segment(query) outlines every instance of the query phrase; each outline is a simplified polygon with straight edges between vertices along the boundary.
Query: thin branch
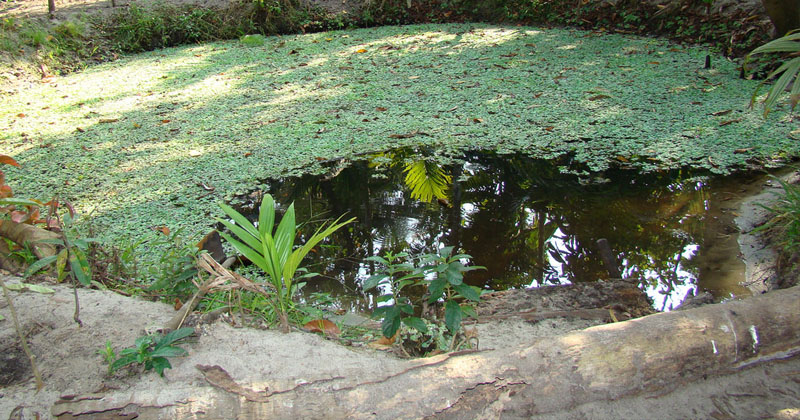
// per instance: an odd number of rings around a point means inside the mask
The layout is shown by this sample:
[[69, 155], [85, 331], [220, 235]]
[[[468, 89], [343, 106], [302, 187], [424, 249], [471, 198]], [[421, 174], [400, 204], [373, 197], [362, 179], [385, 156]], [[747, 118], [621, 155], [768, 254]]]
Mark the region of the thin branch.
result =
[[44, 384], [36, 362], [35, 357], [28, 346], [26, 339], [21, 329], [15, 308], [10, 297], [9, 292], [2, 278], [0, 278], [0, 287], [2, 287], [4, 296], [10, 310], [15, 329], [20, 339], [23, 350], [28, 357], [35, 377], [37, 391], [41, 390], [44, 386]]

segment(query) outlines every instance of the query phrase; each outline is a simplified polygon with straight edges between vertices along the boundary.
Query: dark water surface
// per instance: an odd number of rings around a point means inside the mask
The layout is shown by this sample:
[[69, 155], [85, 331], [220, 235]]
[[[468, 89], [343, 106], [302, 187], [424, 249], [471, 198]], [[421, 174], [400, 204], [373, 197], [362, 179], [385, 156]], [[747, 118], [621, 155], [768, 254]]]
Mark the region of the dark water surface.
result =
[[[364, 299], [359, 286], [375, 270], [365, 257], [404, 250], [413, 254], [431, 251], [442, 246], [452, 246], [473, 257], [473, 263], [487, 268], [467, 273], [466, 283], [494, 290], [601, 280], [610, 278], [595, 242], [602, 237], [608, 240], [623, 277], [636, 279], [653, 299], [656, 310], [668, 310], [681, 302], [691, 291], [708, 291], [720, 298], [750, 295], [739, 283], [744, 280], [744, 265], [738, 258], [737, 234], [732, 222], [745, 182], [763, 182], [757, 176], [712, 178], [682, 171], [642, 174], [627, 170], [615, 170], [584, 177], [562, 173], [557, 162], [538, 160], [522, 154], [506, 155], [476, 151], [460, 156], [426, 156], [423, 150], [403, 149], [365, 157], [361, 160], [333, 162], [326, 174], [285, 178], [267, 183], [281, 210], [295, 201], [298, 222], [311, 221], [302, 228], [305, 234], [321, 221], [345, 214], [357, 217], [357, 221], [336, 233], [306, 259], [307, 267], [322, 276], [310, 280], [305, 292], [326, 291], [337, 297], [343, 309], [362, 311], [370, 308], [372, 299]], [[251, 194], [251, 206], [256, 207], [259, 193]]]

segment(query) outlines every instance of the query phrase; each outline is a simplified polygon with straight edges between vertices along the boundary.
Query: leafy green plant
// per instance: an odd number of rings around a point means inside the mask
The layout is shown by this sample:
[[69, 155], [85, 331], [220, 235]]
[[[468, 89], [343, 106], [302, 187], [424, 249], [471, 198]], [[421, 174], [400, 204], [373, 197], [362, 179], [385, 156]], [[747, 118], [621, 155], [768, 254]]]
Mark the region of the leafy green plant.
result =
[[767, 76], [765, 80], [760, 83], [753, 94], [751, 100], [751, 106], [755, 103], [760, 87], [769, 80], [780, 74], [778, 78], [770, 89], [764, 103], [764, 116], [766, 117], [788, 85], [794, 80], [790, 93], [792, 111], [800, 100], [800, 77], [797, 77], [800, 70], [800, 56], [796, 56], [800, 53], [800, 32], [792, 31], [787, 35], [767, 43], [755, 49], [746, 57], [745, 64], [755, 55], [759, 54], [774, 53], [787, 53], [794, 58], [784, 62]]
[[[144, 336], [137, 338], [133, 347], [124, 349], [119, 352], [119, 357], [110, 364], [108, 372], [112, 373], [124, 367], [136, 363], [144, 366], [144, 371], [154, 369], [160, 376], [164, 377], [163, 370], [172, 368], [168, 358], [182, 356], [189, 354], [186, 350], [173, 344], [189, 336], [194, 333], [193, 328], [186, 327], [172, 331], [162, 336], [153, 334]], [[103, 355], [107, 358], [110, 343], [107, 341]]]
[[396, 341], [402, 344], [402, 350], [407, 356], [414, 357], [419, 357], [436, 353], [459, 350], [466, 348], [471, 348], [476, 338], [474, 332], [468, 332], [462, 329], [454, 333], [449, 330], [445, 325], [423, 318], [422, 320], [426, 327], [424, 332], [414, 328], [410, 328], [406, 325], [401, 325]]
[[10, 251], [9, 256], [10, 256], [16, 259], [25, 266], [29, 266], [37, 261], [37, 257], [34, 253], [32, 248], [28, 242], [21, 245], [19, 245], [9, 239], [2, 237], [0, 237], [6, 244], [6, 246]]
[[63, 281], [68, 275], [74, 280], [86, 286], [91, 285], [92, 271], [87, 256], [90, 244], [97, 241], [93, 238], [82, 238], [78, 228], [75, 222], [76, 216], [71, 206], [67, 204], [68, 212], [60, 216], [61, 224], [61, 237], [57, 239], [43, 239], [38, 242], [52, 244], [61, 248], [58, 254], [42, 258], [30, 265], [24, 274], [26, 278], [32, 274], [37, 272], [54, 263], [58, 281]]
[[445, 324], [450, 331], [454, 333], [459, 329], [464, 316], [478, 317], [470, 303], [458, 303], [456, 299], [463, 298], [469, 301], [477, 303], [481, 299], [479, 290], [468, 285], [463, 282], [463, 272], [486, 268], [479, 266], [468, 266], [462, 261], [468, 261], [472, 257], [467, 254], [452, 254], [454, 247], [444, 247], [436, 254], [427, 254], [422, 256], [421, 260], [427, 273], [432, 273], [436, 277], [428, 284], [429, 303], [434, 303], [440, 300], [444, 300], [445, 310]]
[[97, 350], [97, 354], [101, 355], [108, 366], [108, 374], [110, 375], [113, 373], [112, 368], [113, 363], [117, 359], [117, 355], [115, 350], [111, 342], [111, 340], [107, 340], [105, 344], [104, 348]]
[[780, 242], [785, 250], [790, 253], [800, 251], [800, 186], [787, 183], [779, 178], [774, 178], [783, 188], [783, 193], [776, 201], [772, 206], [761, 205], [772, 214], [772, 218], [768, 222], [753, 231], [756, 232], [775, 229], [781, 237]]
[[[175, 297], [184, 298], [192, 295], [197, 287], [192, 283], [192, 279], [197, 275], [196, 259], [199, 249], [190, 241], [185, 240], [182, 228], [172, 232], [165, 228], [158, 229], [163, 234], [149, 244], [153, 248], [163, 250], [159, 254], [158, 259], [147, 267], [146, 274], [152, 281], [148, 291], [157, 291], [168, 297]], [[135, 249], [137, 245], [133, 244], [127, 250], [128, 258], [135, 259]]]
[[400, 326], [401, 322], [422, 332], [427, 332], [427, 327], [421, 318], [414, 316], [414, 304], [410, 298], [403, 293], [403, 289], [420, 284], [424, 278], [424, 270], [406, 261], [408, 254], [404, 252], [396, 254], [388, 251], [383, 257], [377, 256], [368, 257], [367, 261], [375, 262], [383, 266], [379, 273], [368, 277], [363, 286], [364, 292], [380, 286], [382, 294], [377, 298], [377, 302], [380, 306], [373, 312], [373, 317], [382, 317], [381, 330], [385, 337], [393, 337]]
[[[403, 290], [412, 286], [425, 285], [427, 293], [427, 304], [444, 304], [444, 324], [451, 334], [455, 334], [461, 327], [461, 321], [466, 316], [477, 317], [472, 302], [479, 302], [481, 292], [463, 282], [463, 272], [485, 268], [478, 266], [467, 266], [466, 262], [472, 257], [466, 254], [453, 254], [453, 247], [443, 247], [435, 253], [421, 255], [418, 259], [418, 264], [406, 262], [408, 254], [404, 253], [393, 254], [389, 252], [384, 257], [374, 256], [367, 259], [383, 266], [379, 273], [368, 278], [362, 287], [366, 291], [380, 286], [382, 290], [377, 302], [385, 304], [374, 311], [373, 316], [382, 318], [382, 332], [385, 337], [393, 337], [402, 323], [423, 333], [427, 333], [428, 328], [422, 318], [415, 316], [415, 307], [418, 302], [414, 302]], [[458, 303], [465, 300], [469, 302]]]
[[233, 235], [221, 231], [220, 235], [224, 238], [240, 253], [263, 271], [275, 291], [271, 302], [285, 332], [289, 332], [288, 315], [294, 304], [293, 298], [297, 290], [297, 284], [294, 280], [298, 271], [305, 271], [300, 265], [304, 257], [322, 240], [343, 226], [352, 222], [355, 217], [340, 223], [341, 217], [329, 224], [322, 224], [307, 240], [305, 244], [293, 250], [296, 231], [294, 203], [289, 206], [273, 234], [276, 213], [274, 199], [268, 193], [263, 199], [260, 206], [257, 226], [250, 222], [246, 217], [227, 205], [220, 203], [222, 209], [233, 221], [218, 219]]
[[119, 279], [136, 279], [139, 275], [139, 265], [138, 248], [146, 241], [143, 239], [137, 240], [133, 240], [129, 238], [121, 238], [116, 244], [112, 246], [109, 252], [109, 274]]

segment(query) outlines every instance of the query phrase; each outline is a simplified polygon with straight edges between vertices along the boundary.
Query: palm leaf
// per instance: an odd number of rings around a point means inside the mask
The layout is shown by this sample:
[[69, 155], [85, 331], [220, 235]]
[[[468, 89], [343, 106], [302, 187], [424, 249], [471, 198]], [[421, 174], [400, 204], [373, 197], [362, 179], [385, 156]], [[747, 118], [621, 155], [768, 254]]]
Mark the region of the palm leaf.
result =
[[426, 202], [430, 202], [434, 197], [438, 199], [447, 199], [446, 192], [450, 182], [450, 177], [446, 175], [441, 167], [433, 163], [427, 162], [424, 160], [419, 160], [407, 164], [405, 170], [406, 174], [405, 181], [406, 185], [411, 189], [411, 198]]
[[259, 232], [247, 218], [237, 211], [223, 203], [219, 203], [219, 205], [227, 215], [233, 219], [236, 223], [243, 228], [253, 236], [259, 237]]
[[261, 269], [267, 271], [267, 264], [262, 254], [258, 252], [252, 248], [236, 240], [226, 233], [220, 231], [220, 235], [227, 241], [239, 252]]
[[[751, 106], [755, 103], [759, 90], [767, 81], [780, 74], [780, 76], [770, 89], [766, 99], [764, 101], [764, 117], [766, 117], [781, 95], [793, 79], [795, 80], [790, 94], [791, 106], [793, 110], [800, 99], [800, 82], [797, 78], [797, 75], [800, 70], [800, 57], [796, 57], [791, 60], [784, 63], [775, 70], [770, 73], [765, 80], [760, 83], [755, 90], [751, 98]], [[800, 52], [800, 33], [796, 32], [770, 42], [753, 50], [745, 59], [745, 66], [754, 54], [768, 53], [795, 53]]]
[[266, 194], [263, 198], [259, 210], [259, 233], [262, 237], [266, 234], [271, 234], [273, 229], [275, 216], [274, 201], [273, 197], [269, 194]]

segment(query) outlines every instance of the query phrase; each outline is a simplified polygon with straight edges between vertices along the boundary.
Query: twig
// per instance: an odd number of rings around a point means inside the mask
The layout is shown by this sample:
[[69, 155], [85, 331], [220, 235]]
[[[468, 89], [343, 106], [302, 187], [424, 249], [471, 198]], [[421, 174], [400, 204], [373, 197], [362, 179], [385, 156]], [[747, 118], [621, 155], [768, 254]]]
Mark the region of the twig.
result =
[[[242, 277], [230, 272], [226, 269], [235, 261], [229, 258], [221, 266], [206, 253], [202, 253], [199, 258], [198, 265], [210, 274], [208, 278], [202, 284], [198, 285], [198, 290], [188, 302], [182, 306], [180, 310], [163, 328], [165, 331], [178, 329], [183, 323], [188, 315], [197, 305], [207, 292], [216, 287], [221, 286], [228, 281], [237, 277]], [[198, 272], [198, 277], [202, 278]], [[255, 288], [255, 284], [251, 287]], [[241, 284], [236, 284], [241, 287]]]
[[43, 388], [44, 384], [33, 354], [27, 344], [26, 339], [21, 329], [15, 308], [9, 295], [9, 292], [2, 278], [0, 278], [0, 285], [2, 288], [5, 299], [10, 310], [15, 329], [20, 339], [23, 350], [28, 357], [35, 377], [37, 392]]
[[79, 317], [80, 313], [80, 306], [78, 294], [77, 289], [77, 282], [78, 281], [73, 278], [73, 289], [74, 295], [75, 309], [73, 317], [73, 320], [81, 327], [83, 326], [82, 322]]
[[[71, 244], [69, 241], [65, 232], [67, 227], [63, 225], [60, 215], [56, 210], [55, 212], [56, 220], [61, 229], [60, 235], [65, 247], [67, 253], [66, 258], [67, 263], [71, 265], [70, 260], [73, 253]], [[80, 319], [80, 306], [77, 288], [77, 278], [73, 271], [72, 278], [72, 283], [74, 295], [75, 308], [73, 319], [81, 328], [83, 325]], [[57, 203], [57, 197], [52, 200]], [[72, 208], [68, 202], [67, 204], [71, 210]], [[79, 257], [74, 254], [75, 259]]]

